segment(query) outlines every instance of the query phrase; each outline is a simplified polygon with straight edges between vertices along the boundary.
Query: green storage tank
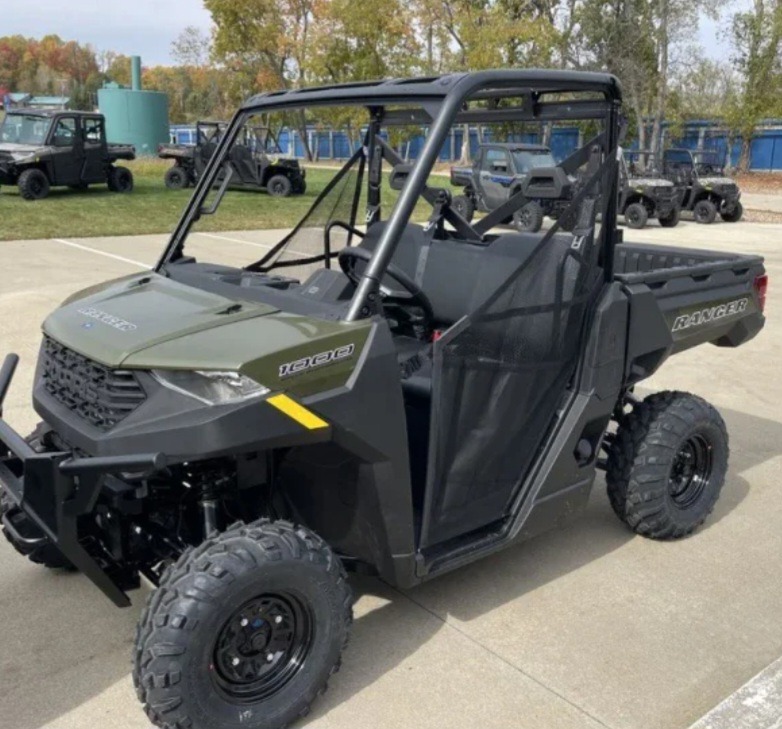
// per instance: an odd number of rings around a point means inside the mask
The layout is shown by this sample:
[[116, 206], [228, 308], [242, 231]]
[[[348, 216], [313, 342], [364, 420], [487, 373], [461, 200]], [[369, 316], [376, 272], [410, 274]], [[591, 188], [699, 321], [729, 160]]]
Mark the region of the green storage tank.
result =
[[156, 155], [158, 145], [169, 141], [170, 137], [167, 94], [159, 92], [141, 90], [141, 62], [138, 56], [131, 58], [132, 88], [126, 88], [114, 83], [108, 83], [98, 91], [98, 105], [106, 120], [107, 139], [109, 143], [134, 144], [137, 155]]

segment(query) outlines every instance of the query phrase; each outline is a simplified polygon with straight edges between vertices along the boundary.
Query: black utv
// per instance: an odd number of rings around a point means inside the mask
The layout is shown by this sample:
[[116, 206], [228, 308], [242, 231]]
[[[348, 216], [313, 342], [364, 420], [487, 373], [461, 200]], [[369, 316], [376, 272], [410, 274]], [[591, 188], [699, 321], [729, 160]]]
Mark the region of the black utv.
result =
[[[271, 196], [280, 197], [306, 193], [305, 171], [296, 159], [277, 156], [281, 151], [275, 137], [267, 127], [259, 125], [243, 130], [242, 139], [233, 145], [229, 159], [225, 161], [225, 166], [232, 168], [231, 187], [255, 190], [266, 190]], [[227, 128], [227, 123], [215, 121], [198, 121], [196, 128], [196, 145], [173, 144], [159, 145], [158, 157], [174, 160], [174, 165], [166, 171], [164, 179], [166, 187], [170, 189], [182, 189], [196, 184], [214, 153], [220, 140]]]
[[637, 229], [645, 227], [648, 220], [656, 218], [662, 227], [676, 227], [680, 218], [680, 206], [679, 191], [672, 182], [664, 178], [654, 153], [646, 150], [624, 150], [619, 162], [619, 192], [618, 213], [625, 216], [625, 221], [628, 227]]
[[[402, 589], [428, 580], [561, 524], [586, 507], [598, 471], [604, 471], [611, 507], [628, 528], [650, 538], [672, 540], [689, 535], [708, 517], [728, 476], [728, 435], [719, 412], [697, 395], [672, 390], [640, 398], [633, 390], [673, 355], [704, 343], [736, 348], [754, 337], [764, 325], [765, 271], [759, 256], [622, 242], [616, 223], [621, 90], [617, 79], [607, 74], [533, 70], [504, 70], [266, 93], [247, 100], [226, 130], [155, 267], [75, 294], [46, 319], [32, 397], [43, 423], [26, 439], [0, 418], [0, 475], [4, 532], [17, 550], [45, 566], [77, 568], [119, 607], [143, 577], [154, 585], [140, 619], [133, 655], [133, 684], [151, 722], [168, 729], [278, 729], [305, 716], [339, 666], [353, 617], [347, 572], [371, 573]], [[569, 204], [574, 230], [563, 234], [559, 218], [546, 233], [493, 232], [527, 202], [524, 189], [473, 224], [454, 209], [449, 191], [432, 185], [430, 175], [453, 126], [557, 121], [589, 121], [597, 133], [581, 150], [583, 182]], [[271, 248], [197, 236], [201, 217], [219, 214], [232, 179], [223, 169], [234, 145], [258, 115], [293, 112], [363, 120], [364, 142], [324, 188], [298, 225]], [[414, 123], [430, 130], [415, 165], [405, 165], [386, 139]], [[388, 170], [399, 193], [389, 217], [382, 220], [381, 194]], [[0, 405], [7, 391], [18, 359], [10, 354], [0, 372]]]
[[0, 185], [16, 185], [24, 200], [38, 200], [47, 197], [52, 186], [64, 186], [81, 190], [92, 184], [107, 184], [111, 191], [123, 193], [133, 190], [133, 177], [130, 170], [116, 164], [119, 160], [135, 160], [135, 149], [130, 145], [106, 144], [105, 120], [102, 114], [59, 110], [14, 109], [8, 112], [0, 127]]
[[725, 175], [726, 155], [710, 150], [667, 149], [663, 156], [663, 172], [679, 189], [682, 210], [691, 211], [696, 222], [706, 225], [714, 222], [718, 214], [726, 222], [738, 222], [743, 216], [743, 207], [740, 201], [741, 194], [736, 181]]
[[548, 147], [540, 145], [516, 143], [480, 144], [474, 166], [452, 166], [450, 172], [451, 185], [465, 188], [463, 193], [453, 199], [452, 205], [468, 222], [472, 220], [475, 211], [489, 212], [496, 209], [514, 195], [522, 191], [531, 180], [530, 173], [535, 169], [536, 177], [544, 173], [549, 184], [557, 186], [557, 194], [539, 198], [529, 196], [525, 204], [515, 211], [512, 217], [502, 222], [511, 223], [520, 231], [537, 232], [542, 228], [544, 216], [549, 216], [555, 219], [567, 209], [575, 180], [558, 167]]

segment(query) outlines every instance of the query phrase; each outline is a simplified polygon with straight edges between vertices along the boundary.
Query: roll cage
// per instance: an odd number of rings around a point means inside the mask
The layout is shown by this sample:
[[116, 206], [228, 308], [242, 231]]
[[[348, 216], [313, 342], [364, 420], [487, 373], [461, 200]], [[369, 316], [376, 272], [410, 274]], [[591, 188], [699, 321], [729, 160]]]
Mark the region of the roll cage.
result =
[[[415, 163], [406, 167], [404, 184], [343, 318], [349, 322], [370, 316], [377, 310], [373, 303], [401, 236], [419, 199], [423, 197], [434, 207], [439, 205], [443, 216], [465, 239], [480, 242], [494, 225], [503, 221], [521, 205], [520, 192], [473, 226], [448, 206], [436, 189], [427, 186], [427, 180], [452, 125], [465, 124], [563, 121], [601, 121], [603, 130], [592, 142], [599, 140], [604, 150], [615, 150], [619, 141], [621, 90], [618, 80], [610, 74], [538, 70], [498, 70], [430, 77], [353, 83], [264, 93], [251, 97], [233, 117], [154, 270], [164, 272], [166, 264], [181, 258], [189, 230], [202, 214], [214, 213], [230, 182], [230, 175], [221, 176], [222, 164], [250, 116], [293, 109], [326, 106], [363, 106], [369, 111], [370, 123], [362, 150], [368, 172], [368, 223], [379, 219], [381, 160], [400, 168], [402, 160], [377, 133], [381, 125], [420, 125], [428, 127], [426, 141]], [[616, 154], [609, 154], [583, 190], [607, 179], [608, 186], [599, 246], [601, 266], [608, 280], [613, 276], [613, 250], [617, 241], [616, 220]], [[590, 155], [591, 141], [569, 159], [573, 164], [586, 163]], [[207, 206], [208, 195], [218, 185], [217, 200]], [[550, 239], [560, 228], [556, 222], [543, 238]], [[322, 259], [328, 260], [330, 253], [327, 249]]]

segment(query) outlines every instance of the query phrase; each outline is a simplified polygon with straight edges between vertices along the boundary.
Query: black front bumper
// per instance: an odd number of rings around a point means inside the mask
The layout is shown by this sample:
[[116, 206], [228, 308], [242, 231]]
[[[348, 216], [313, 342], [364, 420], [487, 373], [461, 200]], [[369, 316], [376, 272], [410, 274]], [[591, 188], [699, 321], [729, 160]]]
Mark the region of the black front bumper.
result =
[[[22, 509], [48, 540], [57, 547], [72, 564], [96, 584], [117, 606], [123, 607], [131, 604], [128, 596], [101, 564], [85, 549], [78, 536], [78, 519], [93, 511], [102, 487], [103, 477], [113, 473], [155, 470], [165, 467], [166, 458], [161, 454], [147, 454], [85, 458], [75, 456], [70, 452], [38, 452], [1, 417], [2, 404], [18, 361], [17, 355], [8, 355], [0, 371], [0, 485], [15, 504]], [[9, 520], [4, 520], [4, 527], [13, 536], [25, 540], [15, 532]]]

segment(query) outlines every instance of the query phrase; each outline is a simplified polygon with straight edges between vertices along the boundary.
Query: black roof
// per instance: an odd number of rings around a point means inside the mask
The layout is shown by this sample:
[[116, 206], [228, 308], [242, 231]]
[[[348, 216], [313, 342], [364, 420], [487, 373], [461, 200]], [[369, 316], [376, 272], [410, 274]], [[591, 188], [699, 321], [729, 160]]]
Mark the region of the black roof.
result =
[[75, 111], [66, 109], [28, 108], [13, 108], [6, 111], [7, 115], [16, 114], [21, 114], [29, 116], [38, 116], [48, 118], [54, 117], [60, 115], [87, 117], [92, 117], [101, 116], [100, 112], [95, 112]]
[[241, 108], [248, 110], [269, 106], [295, 106], [320, 103], [370, 104], [375, 103], [379, 105], [404, 101], [444, 98], [452, 94], [469, 94], [471, 90], [490, 88], [494, 85], [504, 95], [526, 95], [531, 93], [586, 92], [598, 92], [610, 99], [621, 100], [621, 87], [616, 77], [610, 74], [602, 73], [533, 69], [517, 70], [513, 68], [465, 73], [457, 73], [440, 76], [358, 82], [260, 93], [248, 99]]
[[545, 152], [547, 153], [551, 151], [549, 147], [545, 145], [526, 143], [502, 142], [488, 142], [486, 143], [481, 143], [481, 146], [488, 147], [499, 147], [513, 151]]

